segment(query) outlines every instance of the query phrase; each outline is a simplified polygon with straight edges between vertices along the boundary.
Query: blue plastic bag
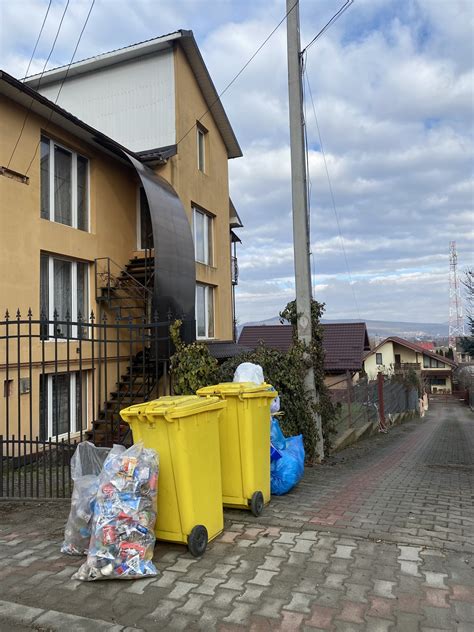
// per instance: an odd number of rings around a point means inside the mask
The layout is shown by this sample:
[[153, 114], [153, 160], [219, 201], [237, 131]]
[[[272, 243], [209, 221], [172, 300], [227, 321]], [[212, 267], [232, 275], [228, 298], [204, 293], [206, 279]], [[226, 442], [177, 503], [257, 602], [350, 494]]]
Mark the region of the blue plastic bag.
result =
[[270, 436], [271, 444], [278, 450], [284, 450], [286, 446], [286, 439], [283, 434], [279, 425], [278, 421], [274, 416], [271, 419], [271, 438]]
[[304, 464], [305, 454], [302, 435], [285, 438], [276, 419], [272, 417], [271, 432], [271, 440], [272, 448], [276, 450], [279, 455], [277, 459], [271, 458], [271, 493], [274, 495], [283, 495], [290, 491], [302, 478], [304, 471]]

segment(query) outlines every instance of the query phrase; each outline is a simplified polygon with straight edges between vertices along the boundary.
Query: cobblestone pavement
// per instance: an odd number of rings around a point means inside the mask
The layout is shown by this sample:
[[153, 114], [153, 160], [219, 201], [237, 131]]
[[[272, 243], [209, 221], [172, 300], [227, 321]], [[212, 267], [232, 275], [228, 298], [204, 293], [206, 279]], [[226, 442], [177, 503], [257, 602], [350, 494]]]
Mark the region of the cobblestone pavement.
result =
[[410, 422], [344, 451], [324, 464], [307, 470], [303, 482], [290, 495], [275, 499], [258, 520], [243, 511], [226, 511], [226, 532], [211, 544], [202, 559], [192, 558], [183, 547], [158, 542], [155, 555], [159, 577], [133, 582], [81, 583], [70, 579], [82, 560], [60, 555], [59, 548], [68, 508], [65, 503], [0, 503], [0, 630], [120, 631], [143, 630], [216, 630], [223, 631], [303, 630], [431, 632], [437, 630], [474, 631], [474, 414], [455, 402], [434, 404], [424, 420]]

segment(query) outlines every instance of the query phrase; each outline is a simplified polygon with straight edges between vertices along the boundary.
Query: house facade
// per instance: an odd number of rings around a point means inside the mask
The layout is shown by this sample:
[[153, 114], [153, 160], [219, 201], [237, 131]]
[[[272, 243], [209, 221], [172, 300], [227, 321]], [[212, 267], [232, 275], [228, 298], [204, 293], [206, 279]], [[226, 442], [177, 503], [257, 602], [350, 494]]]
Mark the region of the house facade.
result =
[[452, 374], [456, 363], [429, 350], [418, 344], [396, 337], [388, 337], [367, 354], [364, 360], [364, 369], [369, 379], [375, 379], [380, 372], [386, 375], [392, 375], [399, 371], [415, 370], [421, 377], [426, 389], [430, 393], [443, 392], [452, 393]]
[[[3, 274], [0, 290], [0, 379], [4, 390], [0, 413], [0, 435], [54, 440], [80, 436], [93, 426], [104, 440], [106, 421], [108, 441], [117, 439], [118, 410], [133, 402], [159, 395], [159, 388], [168, 388], [168, 324], [175, 317], [184, 321], [183, 334], [188, 340], [231, 340], [233, 332], [233, 287], [231, 275], [231, 246], [236, 213], [229, 199], [227, 161], [242, 154], [219, 100], [204, 117], [216, 93], [191, 33], [179, 33], [147, 43], [146, 53], [140, 45], [94, 59], [105, 63], [100, 83], [113, 98], [109, 102], [96, 86], [89, 90], [81, 82], [80, 93], [94, 103], [99, 117], [93, 122], [77, 101], [62, 103], [56, 92], [70, 94], [64, 68], [44, 74], [44, 95], [34, 89], [34, 78], [23, 84], [7, 74], [0, 73], [0, 207], [2, 218], [0, 258]], [[87, 82], [102, 70], [88, 61], [70, 66], [71, 81]], [[124, 114], [124, 104], [110, 87], [114, 79], [125, 93], [129, 82], [141, 100]], [[167, 80], [160, 79], [164, 67]], [[134, 81], [140, 79], [141, 93]]]

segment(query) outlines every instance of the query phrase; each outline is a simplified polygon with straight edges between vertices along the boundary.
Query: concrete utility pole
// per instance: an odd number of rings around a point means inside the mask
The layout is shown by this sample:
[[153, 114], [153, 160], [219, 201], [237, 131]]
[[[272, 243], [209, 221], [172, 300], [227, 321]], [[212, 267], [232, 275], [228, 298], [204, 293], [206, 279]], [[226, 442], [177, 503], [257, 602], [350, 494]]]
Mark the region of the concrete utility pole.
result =
[[[291, 155], [293, 224], [296, 300], [298, 317], [297, 324], [298, 340], [310, 345], [312, 339], [311, 320], [311, 303], [310, 240], [308, 216], [307, 182], [303, 120], [302, 66], [300, 48], [299, 4], [294, 0], [286, 0], [287, 18], [288, 81]], [[318, 395], [315, 388], [313, 367], [308, 370], [305, 380], [305, 386], [314, 402], [318, 402]], [[315, 421], [319, 436], [317, 451], [321, 461], [324, 457], [324, 444], [322, 435], [321, 418], [317, 414]]]

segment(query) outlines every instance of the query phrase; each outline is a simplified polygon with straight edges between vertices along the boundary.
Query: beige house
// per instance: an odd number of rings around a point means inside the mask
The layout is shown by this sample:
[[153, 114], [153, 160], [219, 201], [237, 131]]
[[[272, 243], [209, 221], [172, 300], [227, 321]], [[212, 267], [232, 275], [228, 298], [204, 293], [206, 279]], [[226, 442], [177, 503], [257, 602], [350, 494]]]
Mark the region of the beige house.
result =
[[230, 230], [239, 226], [238, 216], [229, 198], [228, 159], [243, 155], [191, 32], [180, 32], [47, 72], [41, 79], [33, 77], [22, 83], [5, 73], [0, 73], [0, 210], [2, 215], [0, 309], [10, 314], [0, 323], [0, 376], [5, 406], [0, 407], [0, 434], [43, 438], [81, 435], [87, 428], [108, 425], [108, 439], [116, 438], [119, 408], [157, 394], [167, 375], [169, 319], [182, 318], [186, 339], [231, 340], [233, 336], [233, 289], [232, 244], [238, 239]]
[[415, 343], [396, 337], [389, 337], [379, 344], [364, 357], [364, 370], [370, 380], [375, 379], [378, 373], [383, 373], [387, 375], [392, 375], [399, 371], [413, 369], [418, 372], [426, 388], [429, 393], [443, 392], [452, 393], [452, 373], [457, 364], [450, 360], [426, 349]]

